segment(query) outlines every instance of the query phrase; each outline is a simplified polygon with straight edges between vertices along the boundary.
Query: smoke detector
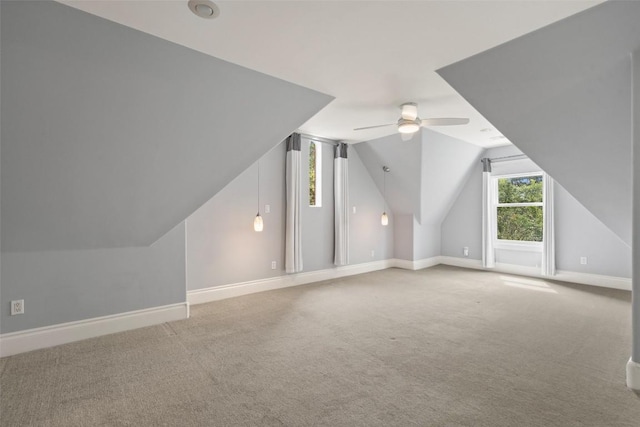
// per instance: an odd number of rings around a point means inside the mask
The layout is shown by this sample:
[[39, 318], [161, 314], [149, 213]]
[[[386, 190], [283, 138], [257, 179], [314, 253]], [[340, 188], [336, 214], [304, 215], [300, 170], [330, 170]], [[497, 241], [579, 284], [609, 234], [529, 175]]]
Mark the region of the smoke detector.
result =
[[188, 5], [190, 10], [196, 15], [202, 18], [209, 19], [213, 19], [219, 16], [220, 12], [218, 6], [210, 0], [189, 0]]

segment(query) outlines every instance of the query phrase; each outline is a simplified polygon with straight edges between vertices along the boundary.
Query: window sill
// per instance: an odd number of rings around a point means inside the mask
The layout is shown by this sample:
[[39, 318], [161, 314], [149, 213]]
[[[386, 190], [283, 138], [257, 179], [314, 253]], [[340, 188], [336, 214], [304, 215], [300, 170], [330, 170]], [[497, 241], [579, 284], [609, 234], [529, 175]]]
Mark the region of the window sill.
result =
[[500, 250], [513, 250], [517, 251], [538, 252], [543, 252], [543, 246], [542, 242], [531, 242], [509, 241], [494, 241], [494, 248]]

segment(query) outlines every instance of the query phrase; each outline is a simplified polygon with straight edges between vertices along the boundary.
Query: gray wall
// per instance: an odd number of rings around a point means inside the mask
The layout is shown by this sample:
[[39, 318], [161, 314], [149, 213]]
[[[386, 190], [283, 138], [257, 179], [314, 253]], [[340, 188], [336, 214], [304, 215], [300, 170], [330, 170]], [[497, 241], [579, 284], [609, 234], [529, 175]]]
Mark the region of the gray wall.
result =
[[482, 224], [481, 208], [482, 204], [482, 167], [479, 161], [475, 166], [472, 167], [466, 182], [462, 185], [462, 189], [442, 223], [441, 230], [442, 234], [441, 249], [441, 254], [446, 256], [463, 257], [463, 247], [469, 247], [469, 258], [478, 260], [482, 260], [482, 240], [481, 236]]
[[394, 214], [394, 257], [398, 259], [413, 261], [414, 259], [414, 250], [413, 225], [415, 221], [413, 214]]
[[[264, 230], [260, 233], [253, 232], [252, 223], [257, 207], [257, 163], [251, 166], [187, 219], [187, 285], [189, 290], [193, 290], [284, 275], [285, 175], [285, 153], [284, 144], [280, 144], [260, 159], [260, 186], [261, 214], [264, 219]], [[350, 228], [350, 265], [391, 258], [393, 254], [393, 234], [394, 216], [390, 215], [390, 226], [381, 227], [380, 216], [384, 200], [360, 159], [357, 152], [350, 146], [349, 153]], [[333, 145], [322, 144], [322, 172], [323, 184], [322, 207], [308, 207], [308, 195], [308, 140], [303, 138], [302, 151], [303, 175], [301, 220], [304, 272], [333, 268], [334, 234], [333, 181]], [[271, 214], [264, 213], [264, 204], [271, 204]], [[271, 270], [271, 261], [276, 261], [277, 269]]]
[[[0, 316], [1, 332], [5, 333], [159, 306], [183, 302], [186, 300], [185, 280], [185, 239], [184, 222], [148, 247], [114, 248], [77, 251], [11, 252], [2, 253], [2, 308]], [[25, 315], [9, 316], [9, 302], [14, 299], [25, 299]]]
[[55, 2], [2, 2], [2, 147], [3, 251], [71, 250], [149, 245], [177, 225], [249, 165], [325, 106], [331, 97], [249, 70]]
[[413, 229], [413, 260], [419, 260], [441, 255], [441, 228], [440, 224], [420, 224], [414, 220]]
[[395, 258], [407, 260], [418, 260], [440, 255], [441, 235], [441, 224], [463, 187], [463, 183], [467, 180], [471, 170], [477, 163], [483, 150], [476, 146], [439, 133], [429, 129], [422, 129], [410, 142], [403, 142], [397, 134], [355, 145], [356, 149], [380, 190], [383, 191], [382, 165], [388, 165], [391, 169], [386, 178], [386, 198], [396, 218], [395, 233]]
[[[394, 254], [394, 238], [396, 227], [396, 217], [387, 207], [386, 211], [389, 217], [389, 225], [385, 227], [381, 225], [380, 219], [385, 201], [382, 195], [361, 159], [357, 151], [349, 147], [349, 182], [351, 207], [356, 207], [356, 214], [351, 209], [350, 224], [350, 263], [355, 264], [377, 260], [393, 258]], [[374, 257], [370, 254], [374, 250]]]
[[[556, 262], [558, 270], [573, 271], [623, 277], [631, 277], [631, 248], [583, 206], [566, 190], [556, 182], [554, 189], [555, 195]], [[580, 257], [587, 257], [588, 265], [580, 265]]]
[[[558, 270], [606, 275], [620, 277], [631, 277], [631, 251], [629, 246], [592, 214], [561, 186], [557, 182], [554, 188], [556, 247], [556, 264]], [[462, 247], [470, 247], [469, 259], [481, 259], [481, 220], [482, 168], [477, 165], [442, 225], [442, 255], [463, 258]], [[540, 266], [541, 258], [540, 253], [518, 251], [496, 250], [496, 261], [505, 263], [535, 267]], [[500, 166], [504, 172], [511, 173], [530, 171], [532, 167], [526, 162], [519, 161]], [[520, 153], [515, 147], [504, 147], [486, 151], [483, 157], [495, 157]], [[583, 255], [587, 257], [588, 265], [580, 265], [580, 259]]]
[[534, 161], [542, 167], [583, 204], [591, 212], [629, 245], [631, 241], [631, 86], [629, 54], [640, 47], [640, 1], [609, 1], [492, 49], [439, 70], [440, 74], [485, 117]]
[[428, 129], [423, 129], [422, 134], [423, 140], [421, 158], [421, 206], [420, 215], [415, 216], [421, 224], [428, 224], [439, 227], [461, 190], [463, 184], [468, 178], [470, 170], [478, 163], [483, 150], [482, 148]]
[[398, 132], [394, 134], [374, 140], [357, 144], [354, 147], [376, 184], [380, 192], [384, 191], [384, 178], [382, 167], [389, 166], [391, 171], [386, 174], [386, 199], [391, 212], [397, 215], [420, 215], [422, 154], [422, 139], [419, 133], [412, 140], [407, 142], [401, 140]]
[[[2, 2], [1, 7], [2, 94], [1, 127], [1, 237], [2, 255], [0, 319], [3, 333], [186, 301], [184, 219], [251, 164], [330, 101], [330, 97], [191, 50], [52, 1]], [[9, 300], [25, 299], [25, 315], [9, 316]]]

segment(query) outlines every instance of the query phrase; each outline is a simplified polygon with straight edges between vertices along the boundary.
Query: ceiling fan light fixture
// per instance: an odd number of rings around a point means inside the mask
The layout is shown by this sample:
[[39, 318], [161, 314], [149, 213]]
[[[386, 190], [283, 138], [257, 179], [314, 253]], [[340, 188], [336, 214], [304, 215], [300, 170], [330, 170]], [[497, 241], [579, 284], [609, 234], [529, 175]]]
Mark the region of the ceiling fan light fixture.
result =
[[406, 120], [416, 120], [418, 115], [417, 108], [417, 104], [412, 102], [407, 102], [409, 103], [405, 103], [400, 106], [401, 110], [401, 117]]
[[398, 132], [405, 134], [411, 134], [416, 132], [420, 129], [421, 123], [420, 119], [412, 120], [408, 120], [400, 119], [398, 123]]

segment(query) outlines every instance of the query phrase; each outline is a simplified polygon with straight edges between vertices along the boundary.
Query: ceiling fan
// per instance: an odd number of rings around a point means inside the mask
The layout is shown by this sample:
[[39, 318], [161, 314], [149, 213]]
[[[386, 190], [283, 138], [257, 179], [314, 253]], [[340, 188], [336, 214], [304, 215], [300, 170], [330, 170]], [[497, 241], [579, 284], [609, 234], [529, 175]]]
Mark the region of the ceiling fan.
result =
[[403, 141], [407, 141], [411, 139], [416, 132], [422, 127], [427, 126], [439, 126], [460, 125], [469, 124], [469, 118], [434, 118], [420, 119], [417, 114], [417, 104], [412, 102], [408, 102], [401, 105], [401, 116], [396, 123], [394, 123], [357, 128], [353, 131], [370, 129], [395, 125], [402, 137]]

